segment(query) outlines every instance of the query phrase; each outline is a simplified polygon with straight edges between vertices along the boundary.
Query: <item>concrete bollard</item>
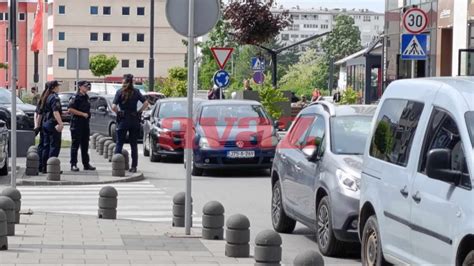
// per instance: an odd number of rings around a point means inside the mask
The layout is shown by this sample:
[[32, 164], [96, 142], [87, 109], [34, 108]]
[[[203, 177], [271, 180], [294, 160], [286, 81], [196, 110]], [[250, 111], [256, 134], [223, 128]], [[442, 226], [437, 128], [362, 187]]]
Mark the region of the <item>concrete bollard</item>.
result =
[[112, 158], [112, 176], [117, 177], [124, 177], [125, 175], [125, 160], [122, 154], [114, 154]]
[[130, 168], [130, 158], [128, 150], [124, 149], [122, 149], [122, 155], [124, 156], [125, 162], [125, 170], [129, 170]]
[[116, 145], [115, 143], [111, 143], [108, 147], [108, 161], [111, 162], [112, 162], [112, 157], [113, 157]]
[[309, 250], [299, 254], [294, 260], [293, 266], [324, 266], [324, 260], [322, 256], [318, 252], [311, 250]]
[[26, 167], [25, 174], [28, 176], [37, 176], [39, 173], [39, 156], [36, 152], [32, 151], [27, 154]]
[[97, 137], [96, 142], [96, 152], [99, 152], [100, 144], [101, 141], [105, 138], [106, 138], [105, 136], [101, 135]]
[[0, 250], [8, 250], [8, 240], [7, 236], [8, 231], [7, 226], [7, 216], [5, 212], [1, 209], [0, 210]]
[[[175, 227], [185, 227], [185, 198], [186, 196], [184, 192], [181, 192], [176, 194], [173, 198], [173, 211], [172, 226]], [[192, 216], [191, 218], [191, 226], [192, 224]], [[192, 199], [191, 197], [191, 201], [192, 203]], [[192, 209], [192, 205], [191, 208]], [[191, 211], [192, 214], [192, 210]]]
[[116, 211], [118, 201], [117, 198], [118, 194], [117, 190], [113, 187], [109, 186], [106, 186], [101, 189], [99, 193], [99, 199], [98, 204], [99, 208], [98, 213], [98, 218], [101, 219], [116, 219], [117, 215], [117, 209]]
[[258, 266], [279, 266], [281, 260], [282, 254], [281, 243], [282, 245], [282, 240], [279, 234], [272, 230], [264, 230], [257, 235], [255, 239], [255, 251], [254, 257], [256, 262], [255, 265]]
[[215, 201], [211, 201], [206, 204], [203, 208], [202, 225], [203, 226], [202, 231], [202, 238], [209, 240], [223, 240], [224, 231], [223, 226], [224, 228], [224, 214], [225, 210], [223, 206], [220, 202]]
[[19, 224], [20, 223], [20, 219], [21, 201], [21, 194], [19, 190], [14, 188], [6, 188], [1, 192], [1, 196], [5, 196], [10, 198], [15, 204], [15, 224]]
[[111, 140], [111, 138], [105, 137], [103, 138], [101, 138], [99, 142], [99, 155], [103, 155], [104, 151], [104, 146], [106, 141]]
[[59, 159], [55, 157], [52, 157], [48, 159], [47, 164], [47, 180], [52, 181], [60, 181], [61, 172], [60, 161]]
[[235, 214], [227, 219], [226, 224], [226, 235], [225, 256], [229, 257], [242, 258], [248, 258], [250, 255], [250, 247], [249, 243], [250, 239], [250, 222], [248, 218], [244, 215], [240, 214]]
[[37, 154], [38, 147], [36, 146], [30, 146], [27, 151], [27, 154], [31, 152], [36, 152]]
[[0, 196], [0, 209], [2, 209], [5, 213], [7, 217], [7, 235], [10, 236], [14, 236], [15, 234], [15, 203], [8, 197], [4, 196]]
[[108, 157], [109, 150], [108, 146], [112, 143], [114, 142], [112, 140], [108, 140], [104, 143], [103, 154], [104, 159], [108, 159], [109, 155]]
[[100, 134], [98, 133], [94, 133], [90, 138], [90, 143], [89, 148], [93, 150], [96, 149], [96, 141], [98, 136], [100, 136]]

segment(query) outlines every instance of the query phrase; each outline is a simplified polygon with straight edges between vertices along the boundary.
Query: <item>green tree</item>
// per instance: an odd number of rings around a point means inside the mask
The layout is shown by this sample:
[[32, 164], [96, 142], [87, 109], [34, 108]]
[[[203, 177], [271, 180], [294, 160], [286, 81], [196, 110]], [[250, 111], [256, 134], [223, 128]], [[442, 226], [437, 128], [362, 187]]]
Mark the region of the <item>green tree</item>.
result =
[[111, 75], [113, 71], [119, 63], [118, 59], [114, 56], [109, 57], [103, 54], [98, 54], [100, 55], [92, 56], [90, 59], [90, 69], [93, 75], [97, 77], [104, 77], [108, 75]]
[[158, 84], [161, 87], [160, 92], [164, 94], [167, 97], [185, 97], [187, 94], [187, 69], [183, 67], [176, 67], [168, 69], [168, 77]]
[[4, 70], [8, 69], [8, 64], [6, 63], [0, 63], [0, 69], [6, 69]]
[[282, 114], [282, 110], [281, 109], [278, 105], [278, 103], [288, 101], [288, 99], [284, 97], [283, 93], [278, 89], [273, 87], [271, 84], [267, 83], [260, 87], [259, 88], [258, 90], [261, 101], [261, 102], [265, 109], [272, 118], [276, 120], [280, 118]]
[[336, 18], [336, 23], [331, 33], [327, 36], [325, 40], [321, 42], [321, 46], [327, 59], [333, 58], [335, 61], [339, 60], [356, 52], [360, 50], [361, 46], [360, 31], [356, 25], [353, 18], [347, 15], [338, 15]]

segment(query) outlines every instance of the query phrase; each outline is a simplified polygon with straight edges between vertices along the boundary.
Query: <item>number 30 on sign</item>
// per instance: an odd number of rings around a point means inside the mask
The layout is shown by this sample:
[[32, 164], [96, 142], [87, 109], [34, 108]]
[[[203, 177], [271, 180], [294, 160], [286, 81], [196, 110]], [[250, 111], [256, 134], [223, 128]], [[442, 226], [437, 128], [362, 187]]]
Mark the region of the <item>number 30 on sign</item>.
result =
[[422, 10], [418, 8], [411, 8], [405, 12], [403, 19], [403, 24], [405, 29], [409, 32], [413, 34], [419, 34], [421, 33], [425, 30], [428, 25], [428, 17], [426, 13]]

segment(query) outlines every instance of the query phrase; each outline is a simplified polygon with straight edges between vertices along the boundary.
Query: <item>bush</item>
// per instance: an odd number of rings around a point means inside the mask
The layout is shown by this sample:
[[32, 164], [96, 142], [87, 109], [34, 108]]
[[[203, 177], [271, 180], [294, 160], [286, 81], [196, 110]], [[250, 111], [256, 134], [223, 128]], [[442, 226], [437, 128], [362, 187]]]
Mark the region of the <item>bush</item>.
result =
[[280, 118], [282, 114], [282, 110], [281, 109], [276, 103], [288, 101], [287, 100], [287, 98], [285, 98], [282, 92], [278, 89], [273, 88], [270, 84], [266, 84], [263, 86], [259, 86], [258, 90], [261, 101], [262, 104], [268, 113], [272, 118], [276, 120]]
[[354, 90], [350, 87], [349, 87], [342, 93], [341, 102], [339, 103], [344, 104], [356, 104], [358, 100], [358, 92]]

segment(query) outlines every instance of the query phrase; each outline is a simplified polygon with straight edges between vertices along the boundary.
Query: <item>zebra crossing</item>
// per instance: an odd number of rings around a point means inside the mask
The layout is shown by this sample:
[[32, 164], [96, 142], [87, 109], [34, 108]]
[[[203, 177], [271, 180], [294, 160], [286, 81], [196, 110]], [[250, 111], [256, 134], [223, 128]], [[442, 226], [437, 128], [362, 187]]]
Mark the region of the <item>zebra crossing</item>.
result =
[[[97, 216], [99, 190], [106, 185], [83, 185], [81, 186], [25, 186], [17, 187], [20, 191], [22, 195], [22, 211], [44, 212], [68, 214], [90, 215]], [[151, 222], [166, 223], [171, 224], [172, 218], [172, 196], [168, 195], [165, 190], [156, 187], [148, 181], [140, 181], [140, 182], [112, 184], [112, 186], [117, 189], [118, 193], [117, 219], [124, 219]], [[193, 212], [193, 222], [195, 226], [199, 226], [201, 219]]]

